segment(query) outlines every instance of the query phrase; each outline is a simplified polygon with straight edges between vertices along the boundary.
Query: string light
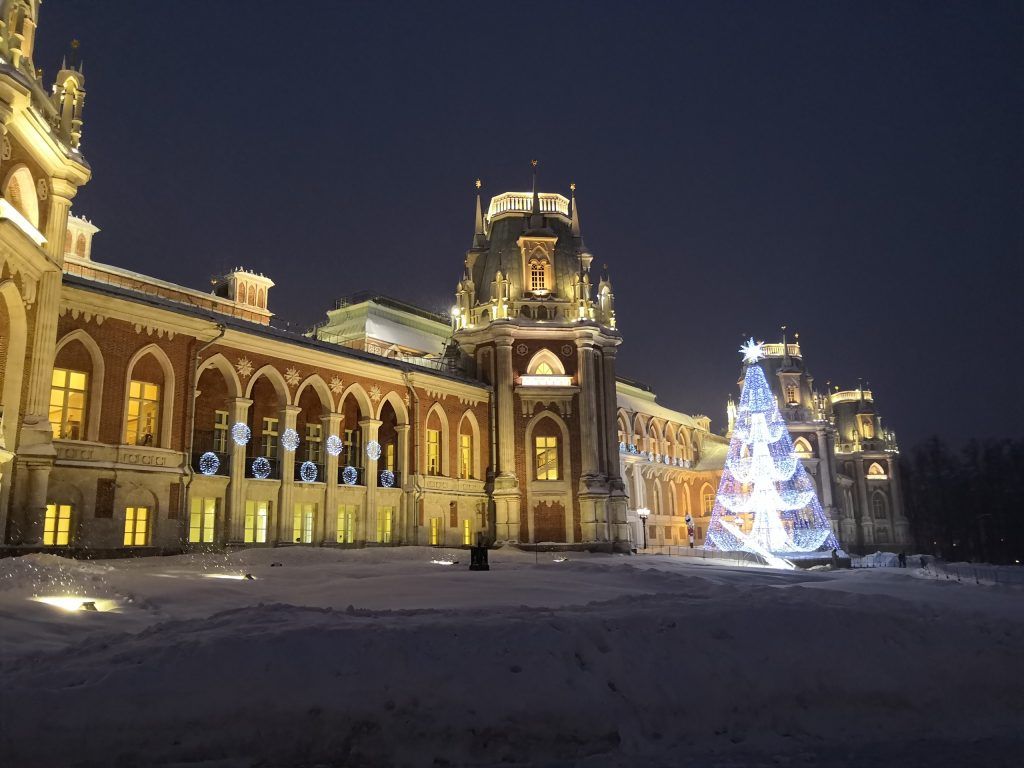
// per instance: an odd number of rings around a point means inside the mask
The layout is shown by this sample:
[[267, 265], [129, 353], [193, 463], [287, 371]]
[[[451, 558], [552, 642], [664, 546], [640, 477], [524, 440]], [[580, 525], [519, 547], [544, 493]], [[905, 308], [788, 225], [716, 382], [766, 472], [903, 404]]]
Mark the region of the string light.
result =
[[345, 485], [355, 485], [358, 479], [358, 472], [354, 466], [346, 466], [342, 473], [342, 479]]
[[299, 445], [300, 441], [299, 435], [295, 429], [289, 428], [282, 433], [280, 439], [280, 443], [283, 448], [288, 451], [291, 452], [295, 451]]
[[213, 452], [208, 451], [201, 455], [198, 463], [199, 471], [204, 475], [210, 476], [216, 474], [220, 466], [220, 461], [218, 456]]
[[381, 455], [381, 447], [379, 442], [375, 440], [370, 440], [366, 446], [367, 457], [374, 461], [378, 460]]
[[305, 482], [310, 483], [316, 481], [318, 474], [318, 469], [316, 464], [311, 461], [305, 461], [300, 467], [300, 478]]
[[393, 472], [385, 468], [380, 474], [380, 486], [386, 488], [393, 488], [395, 481], [395, 476]]
[[269, 477], [271, 470], [270, 462], [264, 457], [258, 457], [252, 461], [251, 467], [254, 478], [259, 479], [266, 479]]
[[240, 446], [245, 446], [251, 438], [251, 430], [247, 424], [243, 422], [236, 422], [231, 429], [231, 435], [234, 443]]
[[333, 456], [339, 456], [343, 449], [343, 441], [336, 435], [332, 435], [327, 438], [325, 446], [328, 453]]
[[785, 555], [839, 546], [818, 500], [813, 481], [794, 452], [790, 435], [760, 366], [755, 362], [763, 356], [762, 346], [751, 339], [741, 349], [747, 366], [732, 436], [704, 548], [731, 551], [746, 551], [760, 554]]

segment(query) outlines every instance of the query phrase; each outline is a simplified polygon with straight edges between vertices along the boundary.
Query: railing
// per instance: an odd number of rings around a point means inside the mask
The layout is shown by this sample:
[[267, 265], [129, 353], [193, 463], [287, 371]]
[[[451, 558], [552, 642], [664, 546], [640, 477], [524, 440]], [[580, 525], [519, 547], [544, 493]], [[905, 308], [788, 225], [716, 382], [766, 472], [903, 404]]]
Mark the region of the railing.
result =
[[[488, 221], [499, 215], [510, 212], [531, 213], [533, 204], [533, 194], [529, 192], [507, 192], [492, 198], [488, 210], [487, 217]], [[569, 212], [569, 200], [560, 194], [552, 193], [538, 193], [540, 211], [546, 214], [550, 213], [568, 216]]]
[[[192, 455], [192, 467], [194, 471], [204, 475], [223, 476], [228, 476], [230, 473], [230, 454], [208, 451], [196, 450]], [[217, 465], [215, 470], [210, 472], [210, 466], [202, 467], [201, 460], [207, 453], [211, 453], [217, 458]]]
[[245, 477], [256, 479], [280, 479], [280, 462], [276, 459], [265, 457], [269, 465], [270, 470], [268, 475], [264, 478], [256, 478], [253, 468], [253, 463], [258, 456], [246, 456]]
[[[782, 357], [784, 356], [782, 343], [767, 343], [762, 346], [762, 351], [765, 357]], [[798, 343], [789, 343], [786, 345], [788, 354], [793, 357], [801, 357], [800, 347]]]
[[[960, 563], [950, 564], [929, 556], [913, 555], [906, 558], [906, 567], [919, 570], [927, 576], [936, 580], [953, 581], [983, 585], [1013, 585], [1024, 586], [1024, 568], [1013, 566], [1001, 566], [986, 564]], [[874, 558], [855, 557], [850, 560], [853, 569], [900, 568], [897, 557], [883, 560]]]
[[[365, 471], [363, 467], [358, 467], [347, 465], [338, 467], [338, 473], [337, 482], [340, 485], [357, 486], [365, 486]], [[345, 480], [348, 469], [353, 471], [349, 474], [349, 479], [354, 481]]]
[[871, 402], [873, 398], [871, 390], [863, 390], [859, 389], [855, 390], [838, 391], [834, 392], [829, 395], [830, 399], [833, 404], [847, 402], [858, 402], [863, 394], [864, 401]]
[[[314, 480], [308, 482], [326, 482], [326, 478], [324, 465], [316, 462], [312, 462], [316, 469], [316, 475]], [[298, 482], [306, 482], [301, 473], [305, 460], [296, 459], [294, 469], [294, 480]]]

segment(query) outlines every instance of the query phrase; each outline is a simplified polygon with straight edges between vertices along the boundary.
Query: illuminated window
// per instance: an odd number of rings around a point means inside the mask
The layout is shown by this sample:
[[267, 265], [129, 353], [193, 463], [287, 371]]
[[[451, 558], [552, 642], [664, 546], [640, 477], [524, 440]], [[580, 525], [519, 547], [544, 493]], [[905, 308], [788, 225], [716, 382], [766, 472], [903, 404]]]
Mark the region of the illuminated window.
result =
[[338, 508], [337, 523], [337, 543], [354, 543], [354, 529], [355, 523], [356, 505], [346, 504], [340, 504]]
[[432, 517], [430, 520], [430, 544], [437, 546], [440, 542], [440, 538], [441, 518], [437, 517]]
[[794, 442], [793, 447], [794, 453], [800, 458], [804, 459], [813, 457], [813, 453], [809, 442], [804, 437], [798, 437]]
[[265, 501], [246, 501], [245, 513], [244, 543], [266, 543], [267, 538], [269, 503]]
[[427, 437], [427, 470], [429, 475], [436, 475], [440, 474], [440, 430], [429, 429], [426, 431]]
[[798, 403], [797, 396], [797, 389], [796, 385], [791, 383], [786, 386], [786, 398], [787, 404], [794, 405]]
[[84, 437], [84, 420], [88, 373], [58, 368], [54, 368], [52, 373], [49, 418], [55, 439], [67, 439], [78, 440]]
[[393, 472], [395, 471], [395, 444], [391, 442], [385, 446], [385, 468]]
[[472, 435], [468, 434], [460, 434], [459, 439], [459, 477], [465, 479], [471, 478], [473, 473], [473, 454]]
[[541, 362], [536, 368], [535, 375], [554, 375], [554, 371], [548, 362]]
[[47, 546], [64, 546], [70, 544], [70, 526], [72, 509], [70, 505], [47, 504], [44, 521], [43, 544]]
[[356, 467], [363, 467], [362, 458], [363, 454], [362, 450], [361, 431], [357, 429], [346, 429], [344, 432], [344, 461], [345, 465]]
[[535, 464], [537, 480], [559, 480], [558, 454], [558, 438], [554, 436], [535, 436]]
[[306, 460], [310, 461], [317, 464], [321, 464], [322, 452], [322, 424], [306, 423], [306, 440], [305, 444], [306, 452]]
[[532, 259], [529, 264], [530, 282], [530, 291], [542, 291], [547, 289], [546, 273], [547, 275], [546, 263], [536, 259]]
[[715, 502], [715, 493], [708, 491], [703, 494], [702, 503], [702, 508], [704, 515], [710, 515], [713, 509]]
[[293, 522], [293, 541], [297, 543], [311, 543], [313, 534], [313, 525], [316, 505], [311, 503], [297, 503], [294, 505]]
[[277, 456], [279, 432], [278, 434], [279, 419], [275, 418], [268, 418], [266, 417], [262, 419], [261, 441], [261, 447], [262, 455], [266, 457], [273, 458]]
[[394, 511], [394, 507], [390, 506], [378, 507], [377, 526], [377, 539], [379, 543], [391, 543], [392, 539], [392, 527]]
[[217, 410], [214, 414], [213, 447], [213, 451], [220, 453], [227, 453], [229, 426], [229, 413], [226, 411]]
[[145, 507], [127, 507], [125, 513], [124, 536], [123, 542], [125, 546], [144, 546], [148, 545], [149, 527], [149, 509]]
[[463, 543], [466, 547], [472, 545], [472, 527], [471, 522], [468, 518], [463, 521]]
[[872, 415], [868, 414], [859, 414], [858, 419], [860, 432], [864, 439], [870, 440], [874, 439], [875, 431], [874, 419]]
[[214, 539], [214, 529], [216, 516], [217, 498], [192, 498], [189, 522], [189, 543], [212, 543]]
[[125, 432], [125, 444], [132, 445], [155, 445], [159, 438], [159, 416], [161, 387], [157, 384], [147, 382], [132, 380], [129, 385], [128, 415]]
[[868, 469], [868, 476], [875, 478], [885, 478], [887, 477], [885, 469], [877, 462], [873, 462]]

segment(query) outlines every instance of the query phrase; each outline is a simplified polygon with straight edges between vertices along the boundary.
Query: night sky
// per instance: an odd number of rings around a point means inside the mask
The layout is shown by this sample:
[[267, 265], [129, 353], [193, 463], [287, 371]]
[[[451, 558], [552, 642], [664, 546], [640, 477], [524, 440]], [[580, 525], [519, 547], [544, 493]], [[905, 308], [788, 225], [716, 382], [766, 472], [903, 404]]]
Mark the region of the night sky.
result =
[[479, 175], [488, 194], [529, 188], [529, 159], [539, 158], [541, 188], [565, 193], [576, 182], [584, 236], [597, 265], [609, 264], [624, 341], [619, 373], [652, 384], [664, 405], [711, 416], [713, 430], [724, 427], [724, 400], [736, 383], [742, 333], [775, 341], [782, 323], [800, 332], [806, 360], [819, 385], [870, 382], [883, 415], [905, 448], [933, 432], [951, 440], [1024, 434], [1021, 286], [1024, 254], [1024, 11], [1021, 2], [591, 3], [454, 3], [48, 0], [42, 6], [36, 58], [49, 84], [70, 38], [81, 38], [86, 80], [83, 149], [95, 173], [72, 207], [102, 228], [92, 251], [96, 259], [202, 289], [219, 269], [242, 264], [272, 276], [271, 309], [300, 329], [316, 322], [338, 297], [360, 290], [378, 291], [440, 311], [449, 308], [472, 232], [473, 180]]

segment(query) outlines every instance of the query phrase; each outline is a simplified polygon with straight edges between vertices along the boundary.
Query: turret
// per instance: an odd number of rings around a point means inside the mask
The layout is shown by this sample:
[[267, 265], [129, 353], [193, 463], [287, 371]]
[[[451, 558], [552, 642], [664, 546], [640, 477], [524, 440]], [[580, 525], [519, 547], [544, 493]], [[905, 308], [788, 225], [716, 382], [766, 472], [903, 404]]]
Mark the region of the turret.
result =
[[600, 323], [611, 328], [616, 328], [616, 319], [614, 307], [614, 295], [608, 271], [607, 265], [604, 265], [597, 293], [597, 318]]
[[214, 280], [213, 294], [233, 300], [237, 303], [243, 305], [249, 310], [262, 314], [270, 315], [268, 308], [268, 293], [274, 283], [270, 278], [241, 267], [237, 267], [218, 278]]
[[35, 35], [38, 19], [39, 0], [4, 0], [0, 14], [0, 37], [13, 66], [33, 76], [35, 72], [32, 62]]
[[70, 54], [66, 56], [56, 77], [53, 87], [52, 101], [56, 114], [56, 126], [61, 133], [66, 136], [74, 148], [78, 148], [81, 142], [82, 126], [82, 114], [85, 100], [84, 77], [78, 52], [80, 43], [76, 40], [72, 40]]

